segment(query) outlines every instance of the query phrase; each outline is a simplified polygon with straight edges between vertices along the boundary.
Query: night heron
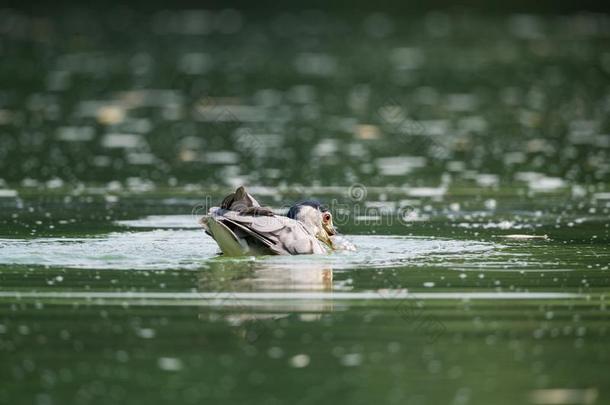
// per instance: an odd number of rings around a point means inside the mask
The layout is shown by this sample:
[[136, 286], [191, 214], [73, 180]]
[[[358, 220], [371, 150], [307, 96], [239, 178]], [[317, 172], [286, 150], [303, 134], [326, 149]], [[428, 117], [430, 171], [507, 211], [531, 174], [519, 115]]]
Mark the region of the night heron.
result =
[[276, 215], [269, 209], [261, 206], [242, 186], [235, 192], [224, 199], [220, 207], [213, 207], [200, 221], [205, 230], [217, 243], [223, 253], [228, 256], [259, 255], [279, 255], [324, 254], [333, 249], [332, 237], [337, 233], [333, 225], [331, 213], [317, 201], [305, 201], [297, 204], [290, 209], [287, 216]]

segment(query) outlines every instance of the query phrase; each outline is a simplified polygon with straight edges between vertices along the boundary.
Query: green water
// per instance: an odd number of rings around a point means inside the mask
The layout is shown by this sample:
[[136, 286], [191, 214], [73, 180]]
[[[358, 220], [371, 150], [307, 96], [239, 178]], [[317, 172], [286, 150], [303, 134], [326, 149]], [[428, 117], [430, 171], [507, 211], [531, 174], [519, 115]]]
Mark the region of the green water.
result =
[[[242, 259], [217, 258], [213, 241], [198, 230], [189, 206], [159, 197], [129, 198], [105, 208], [100, 202], [56, 204], [57, 196], [23, 201], [24, 208], [5, 210], [0, 261], [0, 346], [3, 365], [0, 398], [5, 402], [31, 403], [140, 403], [161, 402], [332, 403], [535, 403], [536, 394], [548, 399], [548, 390], [571, 389], [577, 403], [604, 403], [608, 395], [608, 267], [610, 255], [607, 215], [592, 215], [584, 205], [562, 215], [568, 225], [557, 226], [554, 214], [527, 219], [536, 202], [498, 200], [496, 210], [487, 212], [485, 224], [502, 224], [504, 203], [536, 229], [470, 229], [463, 218], [478, 211], [458, 211], [453, 219], [442, 213], [443, 203], [429, 203], [434, 207], [428, 221], [389, 225], [393, 217], [383, 216], [384, 225], [344, 223], [344, 227], [360, 251], [319, 258], [310, 257]], [[515, 240], [501, 237], [513, 233], [548, 235], [549, 239]], [[180, 217], [166, 216], [166, 212], [188, 214]], [[73, 215], [77, 222], [59, 223]]]
[[[21, 404], [257, 403], [436, 404], [602, 404], [610, 402], [608, 295], [610, 291], [609, 34], [607, 15], [587, 14], [563, 16], [449, 14], [436, 12], [407, 16], [376, 14], [193, 12], [138, 13], [125, 7], [94, 12], [84, 10], [40, 11], [36, 18], [14, 11], [0, 11], [0, 260], [0, 403]], [[260, 201], [280, 212], [297, 200], [312, 196], [327, 203], [341, 232], [358, 247], [358, 252], [339, 252], [326, 257], [223, 258], [196, 220], [238, 184], [245, 184]]]

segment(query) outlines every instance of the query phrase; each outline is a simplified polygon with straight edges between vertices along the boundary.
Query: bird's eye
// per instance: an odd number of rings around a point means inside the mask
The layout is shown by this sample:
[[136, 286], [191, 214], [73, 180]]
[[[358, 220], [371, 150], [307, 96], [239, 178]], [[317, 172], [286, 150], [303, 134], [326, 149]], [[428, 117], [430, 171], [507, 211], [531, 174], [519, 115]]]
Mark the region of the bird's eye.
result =
[[329, 213], [325, 213], [323, 216], [323, 220], [325, 223], [330, 221], [331, 219], [331, 214]]

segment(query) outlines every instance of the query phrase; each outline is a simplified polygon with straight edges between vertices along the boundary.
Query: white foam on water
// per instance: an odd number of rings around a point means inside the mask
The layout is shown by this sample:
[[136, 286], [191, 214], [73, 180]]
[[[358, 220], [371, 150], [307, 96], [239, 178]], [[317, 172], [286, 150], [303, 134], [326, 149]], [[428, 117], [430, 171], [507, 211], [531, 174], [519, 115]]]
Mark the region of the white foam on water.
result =
[[76, 268], [115, 269], [168, 269], [181, 268], [185, 269], [203, 267], [205, 259], [216, 255], [217, 250], [212, 241], [201, 231], [153, 230], [155, 231], [110, 233], [106, 236], [74, 238], [0, 239], [0, 264], [43, 265]]
[[[357, 246], [357, 252], [338, 252], [327, 255], [281, 256], [272, 256], [252, 258], [218, 258], [219, 250], [215, 242], [200, 229], [185, 229], [196, 223], [196, 218], [189, 216], [154, 216], [138, 220], [120, 222], [133, 228], [124, 232], [116, 232], [100, 236], [71, 238], [0, 239], [0, 264], [42, 265], [75, 268], [108, 269], [195, 269], [205, 267], [212, 260], [228, 262], [237, 261], [255, 261], [263, 267], [276, 268], [308, 268], [315, 267], [337, 269], [361, 267], [377, 268], [394, 266], [417, 259], [462, 259], [468, 254], [477, 256], [490, 254], [500, 246], [496, 243], [417, 237], [361, 235], [345, 237]], [[134, 231], [139, 227], [155, 227], [168, 229], [142, 230]]]
[[198, 217], [191, 215], [151, 215], [143, 218], [130, 220], [123, 220], [115, 221], [116, 224], [132, 228], [193, 228], [200, 229], [201, 225], [198, 222]]

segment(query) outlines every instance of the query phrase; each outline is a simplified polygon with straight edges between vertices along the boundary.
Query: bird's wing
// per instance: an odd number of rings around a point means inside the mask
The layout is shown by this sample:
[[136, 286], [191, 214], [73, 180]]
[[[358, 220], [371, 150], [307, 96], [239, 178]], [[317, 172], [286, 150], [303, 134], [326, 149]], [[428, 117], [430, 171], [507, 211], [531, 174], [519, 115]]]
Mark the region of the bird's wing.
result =
[[243, 215], [233, 211], [223, 212], [220, 220], [229, 226], [233, 226], [254, 238], [265, 246], [272, 250], [273, 253], [280, 255], [287, 255], [292, 253], [284, 249], [278, 238], [277, 233], [286, 226], [283, 221], [283, 217], [273, 216], [265, 216], [259, 217]]
[[291, 222], [278, 233], [278, 238], [284, 249], [288, 251], [292, 254], [323, 254], [327, 253], [327, 250], [322, 243], [303, 226], [300, 222], [286, 218]]
[[208, 217], [205, 223], [207, 227], [206, 231], [212, 236], [219, 246], [223, 254], [230, 256], [240, 256], [245, 254], [244, 247], [239, 242], [239, 240], [235, 233], [228, 227], [220, 221], [213, 217]]
[[285, 217], [271, 215], [273, 216], [258, 216], [244, 215], [241, 213], [233, 211], [228, 211], [221, 214], [224, 217], [240, 223], [246, 224], [256, 231], [262, 233], [274, 233], [286, 226]]
[[[254, 229], [263, 234], [278, 247], [292, 255], [299, 254], [321, 254], [327, 252], [319, 240], [303, 226], [303, 224], [295, 220], [281, 216], [273, 216], [275, 217], [256, 217], [250, 226]], [[266, 218], [272, 218], [275, 220], [269, 220], [265, 221]]]
[[[253, 254], [255, 250], [259, 254], [264, 253], [269, 254], [286, 255], [291, 254], [278, 246], [277, 239], [273, 234], [266, 231], [279, 229], [282, 225], [277, 223], [282, 221], [279, 216], [277, 220], [272, 217], [257, 217], [241, 215], [238, 212], [216, 208], [212, 208], [208, 215], [204, 216], [200, 222], [204, 228], [217, 242], [223, 251], [225, 251], [211, 228], [210, 224], [214, 222], [219, 223], [231, 231], [242, 248], [240, 255]], [[235, 255], [233, 249], [232, 252], [227, 254]], [[256, 243], [251, 243], [253, 238]]]
[[246, 216], [234, 211], [220, 210], [211, 211], [210, 216], [234, 231], [234, 234], [238, 230], [254, 238], [260, 243], [268, 248], [274, 253], [280, 255], [311, 254], [320, 254], [328, 252], [318, 239], [313, 235], [298, 221], [282, 216]]

